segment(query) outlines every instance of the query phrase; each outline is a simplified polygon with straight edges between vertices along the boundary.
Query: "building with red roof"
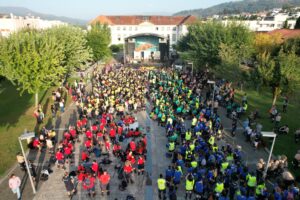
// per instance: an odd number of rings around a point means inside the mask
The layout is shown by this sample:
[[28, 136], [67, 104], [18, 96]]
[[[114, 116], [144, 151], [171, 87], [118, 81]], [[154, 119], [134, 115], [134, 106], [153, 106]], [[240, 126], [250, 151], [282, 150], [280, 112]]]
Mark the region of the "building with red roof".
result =
[[101, 24], [106, 24], [110, 27], [111, 31], [111, 44], [123, 44], [126, 38], [139, 34], [155, 34], [160, 36], [163, 38], [168, 38], [171, 45], [177, 43], [180, 37], [181, 37], [187, 33], [187, 25], [197, 22], [197, 18], [194, 16], [157, 16], [159, 15], [151, 16], [143, 16], [139, 15], [127, 16], [107, 16], [101, 15], [90, 21], [90, 24], [100, 23]]

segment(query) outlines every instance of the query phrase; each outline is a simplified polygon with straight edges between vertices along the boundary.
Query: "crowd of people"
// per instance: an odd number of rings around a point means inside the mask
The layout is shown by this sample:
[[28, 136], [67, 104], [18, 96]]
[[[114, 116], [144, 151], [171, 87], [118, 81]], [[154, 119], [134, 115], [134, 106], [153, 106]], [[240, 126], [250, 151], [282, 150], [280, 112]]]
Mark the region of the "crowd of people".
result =
[[[272, 197], [274, 199], [294, 199], [298, 198], [299, 190], [294, 184], [293, 180], [285, 179], [283, 183], [274, 184], [274, 190], [268, 190], [263, 175], [263, 170], [254, 170], [247, 167], [244, 162], [240, 147], [235, 147], [228, 144], [221, 146], [217, 145], [223, 131], [221, 120], [218, 114], [218, 104], [222, 105], [227, 108], [228, 115], [233, 118], [235, 114], [229, 107], [238, 109], [240, 105], [234, 106], [234, 90], [229, 88], [227, 81], [212, 88], [208, 87], [206, 74], [202, 74], [194, 77], [172, 71], [153, 71], [150, 75], [150, 92], [149, 97], [151, 100], [153, 108], [150, 115], [152, 119], [157, 120], [158, 125], [165, 127], [168, 140], [167, 148], [168, 152], [166, 156], [170, 158], [170, 166], [158, 178], [157, 183], [159, 194], [159, 199], [177, 199], [177, 191], [180, 187], [180, 185], [185, 187], [185, 199], [249, 199], [267, 199]], [[283, 158], [281, 162], [277, 160], [270, 163], [271, 166], [283, 165], [285, 168], [286, 158]], [[243, 97], [242, 112], [246, 110], [247, 99]], [[261, 169], [264, 169], [264, 161], [261, 163]], [[215, 99], [216, 103], [210, 100]], [[187, 119], [192, 119], [189, 123]], [[210, 95], [215, 95], [214, 98]]]
[[[134, 184], [133, 174], [144, 176], [147, 150], [147, 142], [145, 134], [139, 128], [135, 114], [145, 110], [146, 97], [150, 103], [151, 108], [149, 114], [151, 119], [157, 121], [158, 126], [165, 127], [165, 133], [168, 141], [166, 145], [167, 151], [166, 157], [171, 161], [169, 167], [162, 172], [157, 180], [159, 199], [178, 199], [180, 188], [185, 187], [185, 199], [217, 199], [221, 200], [232, 199], [245, 200], [273, 198], [277, 200], [286, 199], [295, 199], [299, 197], [299, 189], [290, 180], [274, 184], [272, 190], [267, 189], [265, 178], [263, 174], [265, 164], [264, 160], [259, 160], [256, 171], [248, 168], [245, 164], [240, 146], [233, 146], [228, 143], [220, 146], [218, 141], [223, 139], [224, 128], [218, 110], [220, 105], [226, 109], [228, 117], [232, 118], [232, 136], [236, 134], [237, 122], [240, 117], [248, 109], [247, 94], [242, 99], [242, 103], [238, 104], [234, 100], [235, 91], [229, 82], [222, 80], [213, 85], [207, 84], [208, 74], [204, 72], [191, 76], [190, 74], [169, 69], [153, 69], [149, 70], [142, 68], [133, 69], [125, 67], [118, 69], [107, 68], [101, 71], [94, 70], [92, 75], [91, 88], [85, 84], [83, 80], [75, 81], [73, 85], [68, 88], [69, 93], [76, 104], [78, 113], [78, 120], [64, 131], [62, 141], [56, 141], [56, 131], [48, 130], [44, 127], [37, 138], [32, 141], [33, 148], [41, 150], [46, 147], [50, 153], [55, 155], [57, 168], [66, 169], [66, 164], [74, 164], [75, 143], [80, 143], [81, 147], [79, 162], [75, 170], [64, 173], [62, 179], [69, 197], [76, 195], [78, 187], [82, 187], [87, 196], [95, 196], [98, 183], [102, 195], [110, 195], [110, 185], [112, 177], [108, 169], [116, 159], [114, 168], [117, 172], [119, 181], [118, 190], [125, 191], [128, 184]], [[252, 116], [244, 122], [245, 136], [257, 148], [259, 141], [259, 127], [255, 130], [250, 129], [252, 120], [260, 116], [256, 110]], [[269, 167], [269, 174], [279, 176], [287, 166], [287, 160], [285, 156], [277, 160], [271, 160]], [[53, 99], [55, 103], [51, 108], [52, 116], [56, 116], [57, 111], [64, 112], [64, 102], [61, 96], [61, 90], [53, 91]], [[25, 169], [24, 158], [18, 153], [17, 158], [21, 167]], [[17, 179], [15, 183], [10, 185], [13, 191], [18, 194], [16, 187], [19, 183]], [[41, 115], [42, 107], [37, 110], [37, 116]], [[273, 119], [278, 122], [278, 114]]]
[[142, 70], [135, 70], [128, 68], [123, 68], [119, 70], [97, 71], [93, 71], [92, 91], [89, 91], [83, 81], [75, 82], [69, 91], [73, 99], [76, 103], [79, 117], [75, 126], [70, 126], [69, 130], [64, 133], [63, 139], [59, 144], [56, 153], [57, 167], [64, 167], [64, 164], [72, 160], [73, 145], [77, 141], [82, 143], [83, 149], [80, 153], [80, 160], [76, 171], [65, 174], [63, 178], [64, 183], [69, 196], [76, 194], [77, 185], [80, 184], [88, 196], [95, 196], [97, 182], [99, 182], [101, 195], [110, 195], [110, 184], [111, 176], [107, 169], [112, 162], [112, 156], [119, 161], [114, 167], [118, 174], [120, 181], [119, 189], [124, 191], [129, 183], [133, 184], [133, 173], [137, 173], [137, 175], [144, 175], [144, 168], [146, 160], [146, 147], [147, 143], [145, 135], [139, 129], [134, 113], [144, 110], [145, 106], [146, 82], [147, 78]]

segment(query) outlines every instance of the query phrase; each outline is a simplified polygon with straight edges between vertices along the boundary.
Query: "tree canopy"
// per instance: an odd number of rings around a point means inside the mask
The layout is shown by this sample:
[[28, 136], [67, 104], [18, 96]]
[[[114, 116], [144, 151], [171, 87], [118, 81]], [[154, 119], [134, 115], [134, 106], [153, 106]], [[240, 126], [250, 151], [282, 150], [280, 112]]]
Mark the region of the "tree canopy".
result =
[[63, 63], [61, 64], [67, 69], [68, 73], [77, 68], [82, 69], [82, 67], [87, 65], [85, 65], [87, 61], [92, 60], [92, 52], [91, 48], [87, 45], [86, 35], [81, 28], [72, 26], [58, 26], [60, 27], [55, 27], [47, 30], [45, 33], [46, 34], [54, 36], [62, 47], [63, 47], [64, 53]]
[[74, 27], [64, 26], [41, 31], [30, 29], [25, 29], [18, 32], [14, 33], [7, 38], [2, 38], [0, 41], [0, 74], [15, 84], [22, 94], [25, 91], [31, 94], [38, 94], [39, 91], [46, 89], [54, 85], [59, 85], [67, 73], [69, 73], [89, 60], [91, 56], [90, 49], [85, 45], [87, 43], [82, 30]]
[[245, 27], [242, 25], [234, 23], [229, 24], [226, 26], [218, 22], [214, 22], [200, 23], [191, 25], [188, 29], [189, 33], [185, 36], [181, 38], [177, 47], [179, 51], [187, 51], [191, 53], [194, 59], [195, 63], [199, 66], [203, 66], [207, 64], [211, 67], [218, 65], [220, 65], [222, 61], [228, 54], [227, 49], [235, 53], [230, 56], [236, 56], [236, 58], [230, 57], [234, 60], [240, 60], [240, 58], [248, 57], [250, 55], [249, 52], [252, 48], [251, 47], [253, 38], [253, 34]]
[[88, 46], [90, 46], [93, 52], [93, 57], [94, 61], [97, 61], [102, 59], [106, 57], [111, 55], [111, 51], [109, 47], [109, 45], [111, 41], [110, 30], [108, 26], [107, 25], [103, 25], [99, 23], [97, 23], [92, 25], [90, 30], [88, 31], [87, 36]]

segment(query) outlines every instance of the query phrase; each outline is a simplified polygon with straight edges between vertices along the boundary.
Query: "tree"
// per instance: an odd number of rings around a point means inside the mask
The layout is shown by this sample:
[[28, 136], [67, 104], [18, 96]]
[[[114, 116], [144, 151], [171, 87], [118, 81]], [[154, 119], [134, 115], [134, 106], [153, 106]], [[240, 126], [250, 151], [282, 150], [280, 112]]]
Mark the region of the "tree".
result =
[[108, 26], [97, 23], [91, 26], [91, 30], [88, 31], [87, 36], [88, 46], [91, 47], [91, 48], [93, 52], [93, 57], [94, 61], [98, 61], [106, 57], [111, 55], [111, 52], [109, 48], [109, 45], [111, 41], [110, 34], [110, 30]]
[[297, 56], [297, 50], [299, 50], [298, 43], [294, 39], [286, 41], [283, 45], [281, 41], [280, 35], [271, 36], [266, 34], [262, 35], [258, 34], [256, 38], [256, 42], [255, 44], [257, 57], [256, 55], [257, 62], [258, 60], [257, 71], [260, 77], [261, 77], [264, 84], [271, 87], [273, 95], [272, 105], [275, 105], [278, 97], [282, 92], [286, 92], [293, 91], [295, 85], [299, 83], [300, 79], [300, 69], [297, 68], [300, 64], [300, 59], [298, 54]]
[[296, 23], [294, 29], [300, 29], [300, 17], [298, 17], [298, 20], [297, 18]]
[[66, 70], [61, 64], [63, 59], [63, 49], [55, 37], [48, 36], [43, 33], [32, 30], [24, 30], [13, 34], [9, 37], [3, 40], [0, 45], [0, 75], [4, 76], [14, 84], [15, 84], [22, 94], [25, 91], [31, 94], [36, 94], [36, 107], [38, 103], [38, 95], [39, 91], [50, 88], [50, 86], [59, 84]]
[[[202, 23], [194, 24], [188, 27], [189, 33], [185, 36], [181, 38], [178, 44], [178, 50], [186, 52], [190, 52], [197, 66], [204, 66], [207, 64], [211, 67], [213, 67], [221, 64], [222, 60], [222, 55], [226, 54], [224, 47], [231, 50], [238, 54], [239, 59], [234, 63], [236, 64], [244, 58], [250, 55], [251, 45], [253, 39], [253, 35], [247, 28], [240, 24], [235, 23], [231, 23], [226, 26], [218, 22], [213, 22]], [[220, 52], [221, 48], [220, 48], [222, 44], [222, 48], [223, 52]], [[227, 56], [223, 56], [223, 59]]]
[[289, 29], [288, 20], [285, 20], [283, 25], [283, 29]]
[[292, 91], [294, 90], [296, 85], [299, 83], [300, 79], [300, 68], [299, 70], [300, 62], [300, 57], [296, 54], [295, 47], [296, 49], [295, 45], [293, 48], [285, 52], [283, 48], [280, 51], [278, 57], [278, 59], [280, 67], [280, 71], [283, 77], [283, 91], [286, 92]]
[[117, 45], [112, 45], [109, 47], [110, 49], [113, 53], [117, 53], [123, 50], [123, 45], [121, 44]]
[[294, 49], [294, 50], [298, 57], [299, 55], [300, 57], [300, 37], [295, 37], [297, 38], [291, 38], [285, 41], [283, 45], [283, 49], [285, 52], [290, 51], [293, 49]]
[[62, 45], [64, 58], [63, 59], [62, 64], [66, 69], [69, 74], [72, 71], [77, 68], [82, 69], [83, 66], [86, 66], [85, 63], [92, 59], [92, 51], [88, 45], [87, 47], [87, 42], [85, 34], [81, 28], [72, 26], [58, 26], [60, 27], [56, 27], [46, 30], [44, 34], [48, 36], [46, 37], [55, 37], [60, 45]]

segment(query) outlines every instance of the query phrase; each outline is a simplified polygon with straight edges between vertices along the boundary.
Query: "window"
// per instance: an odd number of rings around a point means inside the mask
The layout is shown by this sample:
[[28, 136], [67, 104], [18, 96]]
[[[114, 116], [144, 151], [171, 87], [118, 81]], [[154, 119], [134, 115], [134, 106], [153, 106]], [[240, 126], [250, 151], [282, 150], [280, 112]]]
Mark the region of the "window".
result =
[[118, 41], [121, 41], [121, 39], [122, 38], [118, 37]]
[[164, 31], [165, 30], [164, 27], [161, 27], [161, 30]]
[[123, 30], [124, 31], [126, 31], [126, 27], [124, 25]]
[[138, 27], [135, 27], [135, 31], [138, 31]]
[[167, 31], [170, 31], [170, 27], [167, 27]]
[[159, 29], [159, 27], [156, 27], [157, 32]]
[[117, 30], [120, 31], [120, 27], [117, 27]]
[[130, 31], [132, 31], [132, 27], [130, 25], [129, 30]]
[[176, 31], [178, 29], [175, 27], [173, 27], [173, 31]]

